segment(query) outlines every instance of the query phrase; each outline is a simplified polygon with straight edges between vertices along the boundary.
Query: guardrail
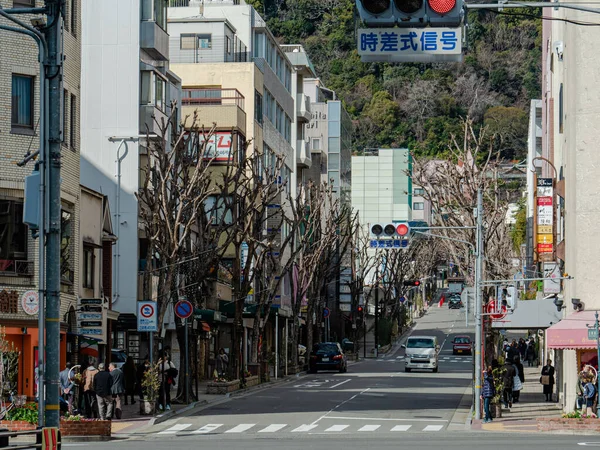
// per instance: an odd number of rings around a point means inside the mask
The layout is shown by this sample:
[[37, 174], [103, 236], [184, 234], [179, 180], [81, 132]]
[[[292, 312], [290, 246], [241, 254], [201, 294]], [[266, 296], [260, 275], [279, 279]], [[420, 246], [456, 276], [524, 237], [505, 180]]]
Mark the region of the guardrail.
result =
[[[0, 428], [0, 448], [10, 448], [10, 450], [41, 449], [44, 450], [61, 450], [61, 435], [58, 428], [49, 427], [36, 430], [12, 432], [5, 429]], [[34, 435], [36, 438], [36, 444], [30, 443], [20, 445], [9, 445], [9, 440], [16, 437], [29, 435], [30, 436]]]

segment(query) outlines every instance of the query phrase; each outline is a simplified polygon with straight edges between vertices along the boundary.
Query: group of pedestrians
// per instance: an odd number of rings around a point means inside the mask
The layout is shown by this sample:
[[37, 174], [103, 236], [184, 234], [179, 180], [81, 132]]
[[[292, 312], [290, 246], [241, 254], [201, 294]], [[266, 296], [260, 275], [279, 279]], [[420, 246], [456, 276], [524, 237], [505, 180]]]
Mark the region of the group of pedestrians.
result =
[[585, 365], [579, 374], [576, 387], [577, 400], [576, 401], [576, 409], [581, 410], [582, 415], [585, 415], [589, 417], [597, 417], [597, 405], [598, 401], [597, 382], [597, 375], [595, 369], [589, 365]]

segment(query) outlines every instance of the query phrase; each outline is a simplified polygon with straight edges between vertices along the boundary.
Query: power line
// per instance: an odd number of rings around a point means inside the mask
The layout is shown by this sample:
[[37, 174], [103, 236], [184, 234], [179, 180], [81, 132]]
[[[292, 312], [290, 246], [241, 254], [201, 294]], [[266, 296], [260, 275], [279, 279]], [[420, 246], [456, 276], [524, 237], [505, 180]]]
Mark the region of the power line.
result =
[[493, 13], [499, 15], [519, 17], [552, 21], [559, 21], [581, 26], [600, 26], [600, 23], [588, 22], [579, 21], [570, 19], [550, 17], [532, 14], [524, 13], [510, 13], [492, 10], [487, 10]]

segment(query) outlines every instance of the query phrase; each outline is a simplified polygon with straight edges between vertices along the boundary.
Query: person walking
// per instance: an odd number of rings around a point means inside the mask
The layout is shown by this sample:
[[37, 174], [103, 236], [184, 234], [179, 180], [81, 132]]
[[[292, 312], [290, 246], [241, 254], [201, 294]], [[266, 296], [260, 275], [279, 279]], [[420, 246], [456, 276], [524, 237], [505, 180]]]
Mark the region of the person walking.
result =
[[583, 394], [586, 408], [586, 413], [587, 417], [591, 417], [593, 418], [597, 417], [593, 411], [594, 402], [596, 395], [596, 389], [593, 382], [593, 376], [588, 373], [585, 375], [584, 380]]
[[228, 356], [225, 352], [223, 348], [220, 348], [217, 356], [216, 367], [218, 376], [221, 377], [225, 375], [227, 371], [228, 363]]
[[543, 386], [543, 393], [545, 396], [545, 401], [552, 401], [553, 388], [555, 381], [554, 377], [555, 373], [555, 369], [552, 365], [552, 361], [548, 358], [546, 365], [542, 368], [540, 381]]
[[507, 354], [507, 359], [511, 364], [514, 360], [514, 356], [519, 356], [519, 351], [517, 342], [514, 338], [508, 349]]
[[520, 392], [523, 388], [523, 384], [525, 380], [524, 375], [524, 368], [520, 360], [519, 356], [515, 356], [513, 363], [516, 373], [513, 380], [513, 403], [518, 403], [520, 396]]
[[527, 345], [525, 356], [527, 361], [528, 361], [528, 367], [533, 367], [534, 365], [534, 360], [536, 359], [536, 355], [535, 342], [533, 339], [530, 339]]
[[60, 387], [61, 395], [68, 405], [68, 412], [71, 416], [73, 412], [73, 395], [74, 383], [70, 376], [70, 370], [72, 366], [70, 362], [67, 362], [64, 370], [59, 373]]
[[171, 410], [171, 388], [175, 383], [176, 372], [177, 370], [172, 362], [170, 361], [168, 353], [165, 352], [162, 357], [159, 368], [160, 378], [159, 410]]
[[521, 338], [519, 340], [518, 347], [521, 360], [523, 361], [525, 360], [527, 345], [525, 341], [525, 339]]
[[115, 414], [116, 419], [121, 419], [122, 415], [122, 408], [121, 404], [123, 395], [125, 391], [124, 382], [124, 375], [122, 371], [117, 367], [115, 363], [110, 363], [109, 368], [110, 375], [112, 381], [111, 392], [113, 399], [113, 406]]
[[584, 395], [584, 379], [587, 375], [586, 371], [581, 371], [578, 375], [576, 382], [576, 402], [575, 409], [584, 412], [586, 407], [586, 403]]
[[124, 404], [128, 406], [128, 397], [130, 397], [132, 405], [136, 403], [134, 396], [136, 392], [137, 372], [133, 359], [130, 355], [123, 367], [124, 382], [125, 388]]
[[111, 374], [105, 370], [105, 366], [103, 362], [98, 365], [98, 371], [94, 377], [93, 383], [96, 394], [98, 405], [100, 420], [111, 420], [113, 413], [112, 381]]
[[490, 404], [492, 399], [496, 394], [493, 375], [492, 367], [488, 366], [487, 370], [483, 370], [484, 381], [481, 398], [483, 399], [484, 403], [484, 407], [485, 417], [482, 423], [488, 423], [492, 421], [492, 416], [490, 408]]
[[91, 361], [85, 371], [84, 398], [85, 408], [86, 414], [86, 418], [90, 419], [93, 418], [98, 418], [98, 408], [96, 392], [94, 390], [94, 380], [95, 376], [98, 372], [98, 369], [95, 368]]
[[503, 395], [503, 402], [506, 409], [512, 407], [512, 399], [514, 382], [514, 378], [516, 374], [516, 371], [510, 360], [507, 359], [502, 369], [503, 373], [503, 382], [504, 386]]

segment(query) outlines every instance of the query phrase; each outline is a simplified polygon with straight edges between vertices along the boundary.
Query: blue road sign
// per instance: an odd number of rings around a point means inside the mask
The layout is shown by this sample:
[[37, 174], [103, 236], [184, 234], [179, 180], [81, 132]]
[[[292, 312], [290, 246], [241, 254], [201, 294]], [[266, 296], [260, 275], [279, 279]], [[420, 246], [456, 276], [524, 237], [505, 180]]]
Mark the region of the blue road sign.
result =
[[181, 300], [176, 303], [175, 308], [175, 313], [179, 318], [184, 319], [185, 319], [191, 316], [193, 312], [193, 307], [191, 303], [189, 301], [185, 300]]
[[326, 307], [327, 308], [324, 308], [323, 312], [323, 316], [326, 320], [330, 315], [330, 309]]

